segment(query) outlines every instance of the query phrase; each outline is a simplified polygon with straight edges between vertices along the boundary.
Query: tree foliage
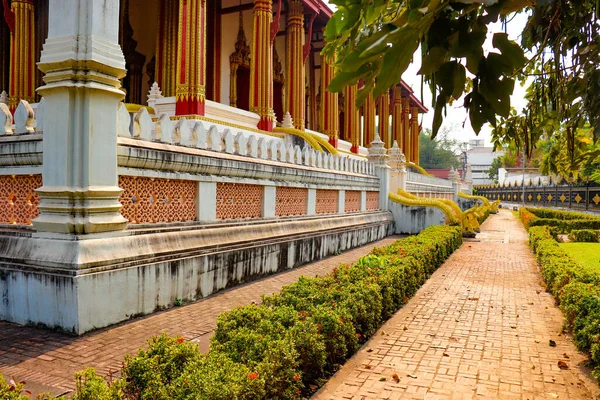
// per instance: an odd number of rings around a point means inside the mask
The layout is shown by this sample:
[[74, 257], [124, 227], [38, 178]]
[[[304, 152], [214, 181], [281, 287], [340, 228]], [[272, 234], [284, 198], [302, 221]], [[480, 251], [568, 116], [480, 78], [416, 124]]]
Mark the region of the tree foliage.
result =
[[[422, 56], [421, 74], [432, 90], [434, 103], [433, 137], [437, 134], [442, 122], [446, 105], [463, 97], [473, 129], [478, 132], [485, 123], [503, 127], [495, 132], [496, 143], [514, 141], [529, 154], [543, 133], [562, 125], [569, 127], [568, 134], [571, 141], [575, 130], [586, 122], [590, 123], [596, 139], [600, 132], [600, 29], [597, 0], [574, 1], [556, 0], [454, 0], [331, 0], [338, 7], [326, 28], [325, 37], [327, 44], [323, 53], [336, 59], [337, 72], [328, 90], [338, 91], [363, 79], [365, 84], [359, 91], [357, 102], [361, 103], [369, 92], [381, 93], [400, 81], [415, 51], [421, 46]], [[511, 41], [506, 33], [493, 33], [493, 50], [486, 54], [483, 48], [489, 24], [510, 19], [515, 13], [526, 13], [528, 21], [521, 35], [521, 45]], [[529, 105], [524, 116], [511, 110], [510, 99], [516, 79], [527, 80], [534, 80], [528, 92]], [[528, 61], [525, 51], [535, 54]]]
[[448, 132], [443, 132], [435, 139], [431, 139], [431, 130], [425, 129], [419, 136], [420, 154], [420, 160], [419, 164], [426, 169], [449, 169], [452, 167], [458, 167], [459, 163], [457, 157], [454, 152], [454, 149], [457, 145], [457, 141], [449, 138], [448, 136]]
[[491, 165], [489, 169], [487, 170], [488, 176], [488, 178], [494, 181], [495, 182], [497, 182], [499, 175], [499, 169], [502, 168], [502, 157], [498, 156], [493, 160]]

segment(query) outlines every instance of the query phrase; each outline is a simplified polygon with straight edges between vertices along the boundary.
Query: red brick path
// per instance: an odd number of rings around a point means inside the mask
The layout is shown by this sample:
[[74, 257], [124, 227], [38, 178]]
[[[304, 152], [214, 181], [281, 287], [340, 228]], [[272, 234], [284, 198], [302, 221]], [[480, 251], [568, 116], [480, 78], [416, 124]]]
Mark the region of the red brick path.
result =
[[74, 337], [50, 331], [20, 326], [0, 321], [0, 375], [27, 381], [27, 388], [34, 393], [49, 391], [55, 395], [70, 392], [74, 389], [74, 374], [87, 366], [95, 367], [99, 373], [105, 375], [120, 368], [124, 355], [135, 353], [138, 348], [145, 345], [147, 338], [165, 332], [171, 335], [182, 335], [186, 340], [199, 341], [201, 349], [206, 350], [218, 315], [224, 311], [240, 306], [260, 301], [260, 295], [279, 291], [282, 286], [294, 282], [302, 275], [310, 276], [326, 274], [339, 264], [353, 262], [370, 251], [373, 247], [386, 245], [398, 239], [397, 237], [390, 237], [308, 265], [225, 291], [195, 303], [117, 325], [113, 327], [96, 331], [81, 337]]
[[[477, 239], [466, 243], [433, 275], [404, 308], [397, 312], [363, 348], [314, 396], [312, 400], [350, 399], [591, 399], [600, 392], [583, 366], [586, 359], [561, 331], [563, 318], [551, 295], [544, 291], [535, 260], [526, 243], [527, 237], [521, 225], [509, 211], [501, 210], [500, 214], [491, 216], [483, 225]], [[559, 369], [558, 361], [565, 361], [570, 369]], [[556, 341], [556, 347], [549, 347], [549, 339]]]

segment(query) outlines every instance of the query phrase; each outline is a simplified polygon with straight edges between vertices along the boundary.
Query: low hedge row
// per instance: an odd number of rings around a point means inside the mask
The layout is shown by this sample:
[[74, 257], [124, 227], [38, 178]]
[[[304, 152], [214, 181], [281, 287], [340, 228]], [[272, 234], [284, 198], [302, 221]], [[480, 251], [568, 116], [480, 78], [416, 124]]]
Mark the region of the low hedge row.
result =
[[579, 349], [590, 354], [596, 379], [600, 379], [600, 275], [593, 270], [580, 264], [566, 253], [559, 245], [556, 239], [556, 232], [550, 227], [542, 226], [529, 229], [530, 244], [540, 265], [542, 275], [547, 284], [548, 290], [556, 297], [565, 316], [565, 326], [574, 333], [574, 342]]
[[196, 344], [164, 335], [150, 339], [148, 350], [140, 350], [136, 356], [126, 356], [120, 378], [108, 384], [90, 368], [77, 374], [77, 391], [73, 400], [101, 400], [142, 399], [155, 400], [178, 399], [299, 399], [313, 392], [377, 330], [379, 326], [406, 302], [426, 280], [462, 242], [461, 227], [437, 226], [425, 229], [418, 235], [399, 240], [388, 246], [376, 249], [353, 265], [342, 265], [326, 276], [313, 278], [301, 277], [297, 282], [283, 288], [279, 294], [264, 296], [262, 305], [249, 305], [219, 315], [209, 354], [201, 354]]
[[578, 212], [557, 210], [546, 208], [527, 208], [539, 218], [553, 219], [568, 220], [596, 219], [598, 219], [598, 217], [589, 214]]
[[583, 229], [581, 230], [574, 230], [569, 233], [568, 238], [573, 242], [600, 242], [600, 230]]
[[589, 229], [596, 230], [600, 229], [600, 218], [582, 213], [570, 212], [546, 209], [537, 209], [524, 207], [519, 210], [520, 218], [527, 229], [536, 226], [546, 226], [555, 227], [558, 233], [567, 234], [574, 230], [578, 230]]

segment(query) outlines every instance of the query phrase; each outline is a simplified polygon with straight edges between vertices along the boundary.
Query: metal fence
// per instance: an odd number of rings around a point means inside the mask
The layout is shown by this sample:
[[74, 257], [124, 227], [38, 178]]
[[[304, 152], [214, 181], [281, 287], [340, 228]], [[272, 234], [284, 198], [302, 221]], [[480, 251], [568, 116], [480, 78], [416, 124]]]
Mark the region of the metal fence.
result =
[[[562, 183], [536, 184], [527, 184], [524, 189], [524, 205], [568, 208], [582, 210], [600, 211], [600, 185], [595, 183], [576, 183], [570, 184], [563, 181]], [[475, 187], [477, 194], [485, 197], [492, 201], [498, 199], [505, 202], [510, 202], [523, 203], [523, 185], [516, 184], [505, 187], [501, 185], [479, 185]]]

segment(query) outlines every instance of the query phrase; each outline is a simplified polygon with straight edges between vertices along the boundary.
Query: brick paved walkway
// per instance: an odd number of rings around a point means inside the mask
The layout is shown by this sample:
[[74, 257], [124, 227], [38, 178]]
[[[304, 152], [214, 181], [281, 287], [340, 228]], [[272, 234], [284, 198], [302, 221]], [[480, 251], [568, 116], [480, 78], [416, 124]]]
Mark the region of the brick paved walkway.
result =
[[[473, 242], [467, 242], [433, 275], [404, 308], [394, 315], [361, 351], [346, 364], [312, 400], [344, 399], [591, 399], [600, 392], [583, 366], [586, 359], [562, 332], [562, 316], [551, 295], [543, 290], [535, 261], [526, 243], [526, 232], [510, 211], [502, 210], [499, 214], [491, 216], [482, 227], [482, 232]], [[557, 361], [567, 362], [569, 369], [560, 370]], [[556, 347], [549, 347], [549, 339], [556, 341]]]
[[301, 275], [312, 276], [325, 274], [341, 263], [350, 263], [367, 254], [373, 247], [386, 245], [398, 239], [398, 237], [390, 237], [317, 262], [231, 289], [195, 303], [117, 325], [108, 329], [102, 329], [80, 337], [74, 337], [50, 331], [20, 326], [0, 321], [0, 373], [6, 376], [26, 381], [28, 389], [35, 393], [49, 391], [55, 395], [67, 393], [74, 389], [74, 374], [87, 366], [95, 367], [99, 373], [105, 375], [120, 368], [125, 354], [135, 353], [138, 348], [145, 345], [147, 338], [165, 332], [171, 335], [182, 335], [186, 340], [197, 341], [205, 352], [208, 348], [209, 340], [216, 325], [216, 317], [224, 311], [240, 306], [260, 301], [260, 294], [270, 294], [279, 290], [284, 285], [297, 281]]

